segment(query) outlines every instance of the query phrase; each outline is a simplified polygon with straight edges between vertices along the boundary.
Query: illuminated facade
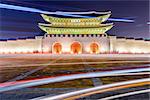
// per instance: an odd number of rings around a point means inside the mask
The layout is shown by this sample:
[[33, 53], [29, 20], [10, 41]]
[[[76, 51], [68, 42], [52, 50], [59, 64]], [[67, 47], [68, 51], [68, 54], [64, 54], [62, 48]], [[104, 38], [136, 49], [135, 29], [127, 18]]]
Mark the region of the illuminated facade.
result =
[[[150, 53], [150, 41], [142, 40], [143, 39], [125, 38], [119, 38], [115, 36], [109, 36], [105, 33], [113, 27], [112, 23], [103, 23], [110, 17], [111, 13], [112, 12], [102, 12], [104, 13], [97, 12], [93, 12], [99, 14], [99, 16], [98, 17], [88, 18], [62, 18], [49, 16], [42, 14], [43, 19], [47, 22], [49, 23], [47, 24], [39, 23], [39, 27], [44, 31], [45, 31], [45, 35], [43, 36], [36, 36], [35, 39], [23, 39], [25, 40], [20, 39], [14, 40], [0, 41], [0, 53], [42, 53], [63, 54], [91, 54], [112, 53]], [[87, 14], [91, 14], [91, 12], [87, 12]], [[76, 13], [78, 12], [73, 12]]]
[[68, 53], [76, 54], [87, 53], [92, 53], [96, 54], [100, 53], [109, 52], [109, 40], [107, 36], [106, 31], [107, 31], [113, 27], [113, 24], [111, 23], [105, 24], [101, 24], [104, 22], [108, 19], [111, 14], [111, 12], [105, 12], [100, 16], [92, 18], [61, 18], [44, 15], [42, 14], [43, 19], [50, 24], [47, 24], [39, 23], [39, 27], [44, 31], [46, 32], [45, 39], [44, 37], [43, 44], [43, 50], [44, 52], [59, 53], [57, 54], [63, 53], [67, 54]]

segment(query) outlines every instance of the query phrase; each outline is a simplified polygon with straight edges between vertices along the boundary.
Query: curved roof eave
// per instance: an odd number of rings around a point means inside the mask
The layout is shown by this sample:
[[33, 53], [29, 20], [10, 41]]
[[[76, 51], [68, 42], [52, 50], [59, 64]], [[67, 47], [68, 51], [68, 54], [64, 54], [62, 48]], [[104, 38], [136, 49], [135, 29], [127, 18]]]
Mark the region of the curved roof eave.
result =
[[72, 33], [82, 34], [86, 33], [89, 34], [93, 33], [94, 34], [99, 33], [103, 34], [101, 33], [104, 33], [109, 30], [113, 27], [113, 25], [109, 25], [97, 28], [89, 28], [91, 29], [87, 28], [56, 28], [45, 26], [39, 25], [39, 26], [41, 29], [49, 34], [52, 34], [50, 33], [55, 34], [61, 34], [65, 33], [74, 34]]
[[80, 20], [78, 19], [86, 20], [90, 20], [97, 19], [97, 21], [99, 21], [103, 22], [107, 20], [110, 16], [111, 14], [102, 15], [97, 17], [87, 18], [64, 18], [54, 17], [43, 14], [41, 14], [41, 15], [45, 21], [50, 22], [48, 23], [55, 22], [56, 20], [63, 21], [67, 20], [65, 21], [70, 20]]
[[60, 11], [56, 11], [56, 13], [60, 13], [69, 14], [111, 14], [111, 11], [103, 12], [92, 11], [82, 12], [66, 12]]

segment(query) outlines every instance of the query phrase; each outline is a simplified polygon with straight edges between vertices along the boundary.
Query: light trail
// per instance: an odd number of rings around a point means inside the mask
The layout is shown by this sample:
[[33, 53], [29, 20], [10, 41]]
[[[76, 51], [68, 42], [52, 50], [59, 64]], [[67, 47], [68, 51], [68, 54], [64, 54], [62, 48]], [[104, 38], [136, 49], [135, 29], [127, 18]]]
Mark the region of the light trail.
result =
[[[66, 16], [77, 17], [89, 18], [93, 18], [93, 16], [86, 16], [71, 14], [73, 13], [70, 14], [66, 12], [60, 12], [62, 11], [55, 12], [51, 12], [38, 9], [35, 8], [25, 7], [13, 5], [5, 4], [0, 3], [0, 8], [7, 9], [16, 10], [25, 11], [37, 13], [49, 14], [53, 14]], [[134, 22], [134, 20], [127, 19], [123, 18], [110, 18], [107, 20], [112, 21], [127, 22]], [[82, 13], [83, 12], [79, 13], [82, 14]], [[85, 13], [84, 11], [83, 13]]]
[[[45, 8], [50, 9], [56, 8], [57, 10], [58, 7], [54, 5], [53, 6], [51, 5], [52, 6], [45, 5], [34, 3], [32, 3], [21, 1], [7, 0], [8, 1], [22, 4], [24, 5], [24, 4], [32, 6], [36, 6]], [[78, 7], [74, 7], [70, 6], [72, 7], [64, 6], [59, 5], [59, 7], [62, 7], [66, 9], [69, 9], [80, 10], [78, 11], [83, 10]]]
[[100, 100], [110, 100], [122, 97], [127, 96], [135, 95], [138, 94], [150, 92], [150, 89], [145, 89], [147, 90], [143, 90], [131, 92], [117, 95], [112, 96], [99, 99]]
[[131, 20], [127, 19], [129, 20], [122, 18], [108, 18], [108, 21], [112, 21], [121, 22], [134, 22], [134, 20]]
[[55, 13], [51, 13], [48, 11], [44, 11], [39, 9], [27, 7], [17, 6], [13, 5], [5, 4], [0, 3], [0, 8], [6, 9], [17, 10], [31, 12], [41, 13], [48, 14], [53, 14]]
[[[128, 76], [141, 75], [150, 75], [150, 72], [139, 72], [137, 73], [124, 73], [118, 74], [106, 75], [100, 77], [111, 76]], [[8, 82], [0, 83], [0, 87], [4, 87], [13, 85], [22, 83], [27, 82], [31, 82], [30, 78], [29, 80], [24, 80], [12, 82]], [[52, 76], [53, 77], [45, 77], [47, 78], [58, 77], [60, 76]], [[39, 80], [40, 78], [34, 78], [34, 79], [31, 80]], [[61, 76], [65, 76], [66, 75], [61, 75]], [[46, 79], [45, 78], [41, 78], [42, 79]], [[74, 74], [69, 74], [72, 75]]]
[[150, 71], [150, 68], [140, 68], [138, 69], [123, 70], [111, 71], [99, 72], [95, 72], [80, 74], [69, 75], [56, 77], [47, 78], [32, 80], [13, 82], [7, 83], [9, 82], [3, 83], [1, 83], [0, 86], [0, 92], [8, 91], [11, 90], [23, 88], [28, 87], [42, 85], [50, 83], [61, 82], [71, 80], [79, 79], [90, 78], [99, 77], [110, 76], [116, 74], [130, 73], [139, 72], [146, 71]]
[[140, 75], [150, 75], [150, 72], [142, 72], [138, 73], [128, 73], [118, 74], [114, 74], [110, 76], [127, 76]]
[[72, 92], [67, 93], [54, 96], [47, 96], [39, 97], [31, 100], [64, 100], [64, 99], [66, 100], [75, 99], [86, 96], [98, 93], [102, 93], [103, 92], [115, 90], [120, 89], [126, 88], [139, 86], [146, 85], [150, 84], [150, 79], [148, 78], [143, 78], [145, 79], [140, 79], [128, 81], [115, 83], [106, 85], [99, 86], [91, 88], [80, 90]]

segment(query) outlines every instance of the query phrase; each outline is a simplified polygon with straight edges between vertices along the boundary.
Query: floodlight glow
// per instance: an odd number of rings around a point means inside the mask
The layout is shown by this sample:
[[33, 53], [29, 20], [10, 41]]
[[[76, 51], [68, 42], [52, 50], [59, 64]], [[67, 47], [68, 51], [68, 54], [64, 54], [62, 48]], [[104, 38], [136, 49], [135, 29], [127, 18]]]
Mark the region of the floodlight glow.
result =
[[[51, 12], [38, 9], [34, 8], [26, 7], [19, 6], [4, 4], [0, 3], [0, 8], [7, 9], [16, 10], [25, 11], [37, 13], [49, 14], [53, 14], [65, 16], [76, 17], [91, 18], [93, 18], [93, 16], [85, 16], [79, 15], [71, 14], [60, 12]], [[110, 18], [107, 20], [112, 21], [127, 22], [134, 22], [134, 20], [125, 19], [121, 18]]]

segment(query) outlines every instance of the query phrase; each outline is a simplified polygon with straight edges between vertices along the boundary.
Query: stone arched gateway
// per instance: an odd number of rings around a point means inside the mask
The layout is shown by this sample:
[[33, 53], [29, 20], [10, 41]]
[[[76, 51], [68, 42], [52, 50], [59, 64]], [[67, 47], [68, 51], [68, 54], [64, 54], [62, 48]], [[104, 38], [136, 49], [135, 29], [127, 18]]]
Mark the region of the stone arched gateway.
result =
[[53, 44], [52, 49], [52, 53], [59, 54], [63, 53], [62, 52], [62, 47], [61, 43], [57, 42]]
[[100, 51], [100, 47], [98, 43], [94, 42], [90, 44], [90, 53], [95, 54], [99, 53]]
[[75, 54], [79, 54], [82, 53], [82, 46], [80, 42], [74, 42], [72, 43], [70, 49], [71, 47], [71, 53]]

